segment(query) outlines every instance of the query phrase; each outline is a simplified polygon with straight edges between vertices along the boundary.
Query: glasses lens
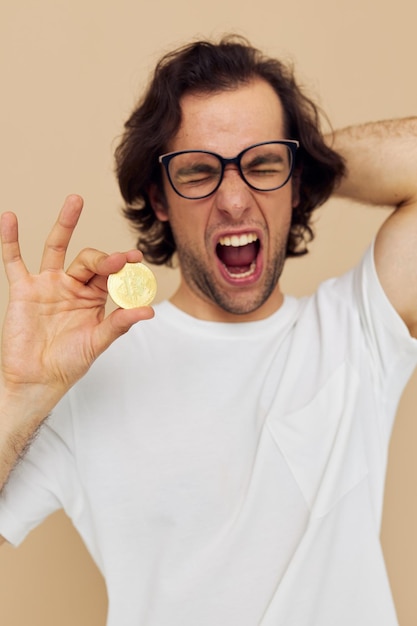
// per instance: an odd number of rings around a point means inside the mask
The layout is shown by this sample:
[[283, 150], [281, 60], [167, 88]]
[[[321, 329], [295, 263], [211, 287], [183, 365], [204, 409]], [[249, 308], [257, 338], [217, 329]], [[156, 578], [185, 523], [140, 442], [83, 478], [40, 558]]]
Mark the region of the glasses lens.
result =
[[221, 164], [215, 155], [205, 153], [196, 151], [176, 154], [171, 160], [169, 164], [169, 175], [174, 189], [181, 195], [187, 198], [195, 199], [207, 196], [213, 192], [218, 184], [221, 176]]
[[261, 145], [255, 146], [247, 150], [242, 157], [241, 162], [241, 168], [243, 176], [249, 185], [258, 190], [265, 191], [276, 189], [284, 185], [287, 181], [290, 175], [292, 168], [292, 154], [291, 150], [287, 145], [278, 143], [268, 143]]

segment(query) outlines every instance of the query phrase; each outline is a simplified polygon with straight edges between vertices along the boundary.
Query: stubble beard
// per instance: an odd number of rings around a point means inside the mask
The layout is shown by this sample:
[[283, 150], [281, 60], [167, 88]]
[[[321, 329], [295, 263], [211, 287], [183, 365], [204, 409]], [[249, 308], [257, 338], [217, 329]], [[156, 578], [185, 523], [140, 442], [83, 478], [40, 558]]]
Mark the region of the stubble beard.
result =
[[213, 274], [201, 260], [201, 255], [189, 247], [177, 247], [177, 251], [182, 277], [192, 290], [204, 299], [217, 306], [226, 312], [236, 315], [250, 314], [260, 308], [270, 297], [276, 288], [285, 264], [287, 243], [286, 239], [276, 244], [276, 253], [273, 261], [269, 261], [263, 272], [262, 283], [257, 289], [251, 289], [252, 293], [245, 293], [245, 287], [240, 294], [219, 286]]

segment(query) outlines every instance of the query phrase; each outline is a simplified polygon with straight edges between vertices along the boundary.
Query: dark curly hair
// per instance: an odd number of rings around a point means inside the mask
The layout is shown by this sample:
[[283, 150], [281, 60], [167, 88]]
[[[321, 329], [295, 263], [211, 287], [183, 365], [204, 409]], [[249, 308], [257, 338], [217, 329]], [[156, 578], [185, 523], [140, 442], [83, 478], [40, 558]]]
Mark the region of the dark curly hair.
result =
[[259, 77], [271, 85], [279, 97], [284, 108], [286, 138], [300, 140], [295, 166], [300, 180], [300, 201], [293, 210], [291, 227], [287, 245], [287, 256], [296, 256], [307, 252], [307, 244], [314, 236], [310, 223], [312, 211], [326, 201], [344, 172], [344, 162], [341, 156], [325, 144], [320, 127], [320, 113], [318, 108], [302, 91], [296, 82], [292, 68], [275, 59], [266, 57], [241, 37], [227, 36], [218, 43], [198, 41], [167, 54], [157, 64], [152, 80], [144, 96], [126, 123], [124, 133], [115, 153], [117, 176], [121, 193], [126, 203], [124, 214], [133, 224], [139, 234], [137, 245], [151, 263], [171, 265], [176, 246], [169, 222], [158, 220], [151, 206], [147, 191], [151, 183], [156, 183], [162, 192], [162, 175], [158, 156], [165, 152], [169, 141], [176, 134], [181, 122], [181, 99], [184, 94], [192, 92], [211, 93], [235, 88]]

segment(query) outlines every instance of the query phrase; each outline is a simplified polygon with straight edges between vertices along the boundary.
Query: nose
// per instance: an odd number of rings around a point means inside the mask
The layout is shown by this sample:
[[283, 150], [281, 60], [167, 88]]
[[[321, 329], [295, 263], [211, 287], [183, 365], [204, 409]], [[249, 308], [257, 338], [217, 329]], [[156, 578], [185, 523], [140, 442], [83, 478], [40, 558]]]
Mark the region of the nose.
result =
[[240, 219], [245, 212], [250, 209], [252, 196], [250, 192], [250, 188], [242, 178], [236, 167], [227, 167], [224, 172], [223, 180], [216, 193], [216, 206], [219, 211], [227, 213], [234, 219]]

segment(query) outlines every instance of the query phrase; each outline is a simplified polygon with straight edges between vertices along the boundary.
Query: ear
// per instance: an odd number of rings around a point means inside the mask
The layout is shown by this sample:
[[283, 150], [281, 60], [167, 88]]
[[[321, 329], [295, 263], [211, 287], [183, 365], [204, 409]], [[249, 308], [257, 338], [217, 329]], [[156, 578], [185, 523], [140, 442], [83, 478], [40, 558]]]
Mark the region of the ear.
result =
[[155, 183], [150, 183], [148, 190], [148, 195], [150, 203], [159, 221], [168, 221], [169, 219], [166, 200], [164, 194], [158, 187]]

